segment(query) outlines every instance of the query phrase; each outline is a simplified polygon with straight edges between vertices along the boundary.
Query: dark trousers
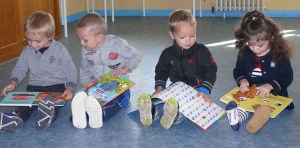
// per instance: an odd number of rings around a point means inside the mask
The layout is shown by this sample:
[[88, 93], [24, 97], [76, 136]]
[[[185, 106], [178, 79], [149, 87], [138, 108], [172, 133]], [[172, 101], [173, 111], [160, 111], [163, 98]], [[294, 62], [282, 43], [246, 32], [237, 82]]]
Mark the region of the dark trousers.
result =
[[126, 91], [103, 106], [102, 105], [103, 115], [103, 121], [107, 121], [108, 120], [118, 113], [122, 108], [125, 108], [128, 103], [130, 99], [130, 91], [128, 90]]
[[[38, 86], [28, 85], [26, 89], [27, 92], [64, 92], [65, 90], [66, 89], [64, 84], [55, 84], [57, 85], [45, 86]], [[16, 111], [15, 111], [19, 117], [20, 118], [25, 122], [29, 119], [32, 114], [34, 110], [36, 110], [38, 106], [34, 106], [30, 107], [26, 106], [20, 106], [18, 107], [17, 107]], [[53, 121], [57, 118], [60, 110], [60, 107], [55, 106], [54, 109], [54, 117]]]

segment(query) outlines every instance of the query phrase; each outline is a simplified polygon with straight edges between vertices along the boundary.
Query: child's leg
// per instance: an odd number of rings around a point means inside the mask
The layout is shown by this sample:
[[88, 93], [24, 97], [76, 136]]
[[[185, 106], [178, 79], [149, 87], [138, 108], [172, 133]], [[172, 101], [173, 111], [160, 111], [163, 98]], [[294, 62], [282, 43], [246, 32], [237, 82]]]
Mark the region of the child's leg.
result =
[[258, 107], [255, 112], [253, 116], [249, 121], [246, 126], [247, 131], [251, 133], [255, 133], [265, 125], [265, 124], [269, 119], [271, 117], [271, 113], [272, 111], [270, 107], [266, 105], [261, 105], [263, 106]]
[[86, 97], [84, 106], [89, 118], [89, 124], [91, 128], [101, 128], [103, 124], [102, 115], [102, 109], [100, 104], [97, 99], [91, 96], [87, 96], [89, 97]]
[[38, 114], [37, 119], [35, 125], [35, 129], [41, 131], [45, 131], [49, 126], [53, 120], [54, 116], [54, 101], [53, 97], [49, 96], [48, 96], [44, 98], [39, 102], [38, 109]]
[[248, 118], [248, 112], [240, 109], [239, 110], [235, 101], [232, 101], [228, 103], [226, 107], [226, 112], [229, 123], [232, 129], [235, 131], [239, 130], [240, 126], [240, 124]]
[[126, 91], [103, 106], [102, 105], [103, 116], [103, 120], [104, 122], [107, 121], [119, 112], [122, 108], [126, 107], [127, 103], [128, 104], [130, 97], [130, 93], [128, 89], [127, 91]]
[[81, 91], [74, 96], [74, 97], [71, 103], [72, 117], [72, 122], [75, 127], [78, 128], [82, 129], [86, 127], [87, 123], [85, 109], [85, 99], [87, 98], [87, 94], [85, 92]]
[[0, 112], [0, 129], [14, 131], [20, 131], [23, 127], [23, 120], [16, 116], [18, 115], [11, 113], [4, 113]]
[[178, 104], [177, 100], [173, 98], [171, 98], [167, 100], [164, 105], [163, 109], [164, 113], [160, 121], [161, 126], [166, 129], [169, 129], [176, 121], [176, 117], [178, 118], [179, 113], [178, 112], [179, 107]]
[[33, 112], [33, 111], [37, 109], [37, 106], [30, 106], [32, 107], [24, 106], [19, 106], [15, 111], [15, 112], [19, 118], [20, 118], [24, 121], [22, 122], [25, 122], [29, 119]]

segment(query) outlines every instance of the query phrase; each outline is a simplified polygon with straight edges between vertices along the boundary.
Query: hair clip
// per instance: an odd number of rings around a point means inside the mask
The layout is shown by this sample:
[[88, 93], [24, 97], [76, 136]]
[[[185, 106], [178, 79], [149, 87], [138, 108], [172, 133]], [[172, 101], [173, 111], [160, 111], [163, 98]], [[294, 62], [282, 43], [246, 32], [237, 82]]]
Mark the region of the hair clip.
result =
[[257, 19], [257, 17], [252, 17], [252, 21], [258, 20]]

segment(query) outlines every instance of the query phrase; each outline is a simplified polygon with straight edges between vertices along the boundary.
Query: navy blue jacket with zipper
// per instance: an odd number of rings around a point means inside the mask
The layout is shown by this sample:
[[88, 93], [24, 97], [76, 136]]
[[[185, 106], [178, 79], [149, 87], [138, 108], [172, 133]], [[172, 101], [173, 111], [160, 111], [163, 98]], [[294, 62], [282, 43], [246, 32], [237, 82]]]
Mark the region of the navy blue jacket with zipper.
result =
[[183, 82], [193, 87], [197, 90], [201, 87], [207, 89], [210, 94], [216, 80], [217, 66], [214, 59], [211, 54], [207, 47], [202, 44], [196, 43], [189, 48], [191, 49], [183, 49], [174, 41], [173, 45], [165, 49], [161, 54], [155, 70], [156, 75], [155, 76], [155, 89], [159, 86], [166, 88], [166, 84], [168, 77], [172, 83], [179, 81]]
[[241, 59], [238, 55], [236, 66], [233, 71], [233, 75], [235, 80], [236, 80], [238, 86], [240, 85], [240, 81], [243, 79], [247, 79], [250, 85], [255, 84], [258, 86], [268, 83], [273, 87], [272, 94], [277, 95], [288, 97], [288, 94], [287, 87], [292, 83], [293, 79], [293, 71], [291, 65], [290, 60], [286, 60], [278, 62], [274, 61], [270, 52], [264, 56], [260, 57], [261, 61], [261, 68], [262, 76], [260, 77], [251, 77], [251, 74], [257, 62], [255, 59], [255, 55], [248, 47], [246, 48]]

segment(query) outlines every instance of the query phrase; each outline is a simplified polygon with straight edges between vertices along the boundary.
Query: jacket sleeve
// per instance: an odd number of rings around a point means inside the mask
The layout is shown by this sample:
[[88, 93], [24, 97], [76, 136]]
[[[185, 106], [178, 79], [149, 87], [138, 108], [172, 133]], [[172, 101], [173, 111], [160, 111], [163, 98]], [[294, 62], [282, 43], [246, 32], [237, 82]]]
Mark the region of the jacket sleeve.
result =
[[196, 61], [201, 61], [197, 64], [201, 67], [203, 75], [202, 74], [201, 80], [202, 78], [202, 84], [201, 82], [200, 88], [203, 87], [210, 91], [208, 92], [211, 93], [213, 87], [216, 80], [217, 68], [216, 62], [215, 61], [212, 55], [208, 49], [206, 46], [203, 51], [200, 55], [201, 55], [200, 59]]
[[[240, 54], [238, 54], [235, 68], [233, 70], [233, 76], [238, 86], [240, 86], [240, 82], [242, 79], [246, 79], [245, 72], [246, 68], [245, 70], [245, 58], [242, 58], [238, 55]], [[245, 55], [243, 56], [245, 57]]]
[[142, 59], [140, 52], [133, 47], [129, 45], [128, 44], [126, 40], [122, 39], [121, 38], [121, 43], [119, 44], [117, 48], [121, 50], [125, 50], [122, 52], [122, 56], [126, 59], [127, 59], [127, 60], [124, 66], [125, 66], [129, 67], [131, 71], [129, 72], [132, 72], [140, 63]]
[[84, 86], [90, 83], [91, 80], [90, 77], [89, 62], [85, 55], [85, 49], [82, 49], [82, 57], [80, 71], [80, 76], [81, 84]]
[[159, 59], [155, 68], [155, 91], [158, 86], [162, 86], [164, 90], [165, 87], [166, 89], [166, 82], [169, 76], [169, 67], [171, 67], [167, 64], [169, 64], [167, 58], [167, 49], [165, 49], [161, 54]]
[[281, 88], [286, 88], [292, 83], [293, 79], [293, 71], [291, 65], [290, 60], [287, 60], [280, 63], [280, 69], [279, 67], [280, 75], [278, 80], [273, 80], [268, 83], [274, 88], [271, 91], [272, 94], [276, 95], [283, 89]]

